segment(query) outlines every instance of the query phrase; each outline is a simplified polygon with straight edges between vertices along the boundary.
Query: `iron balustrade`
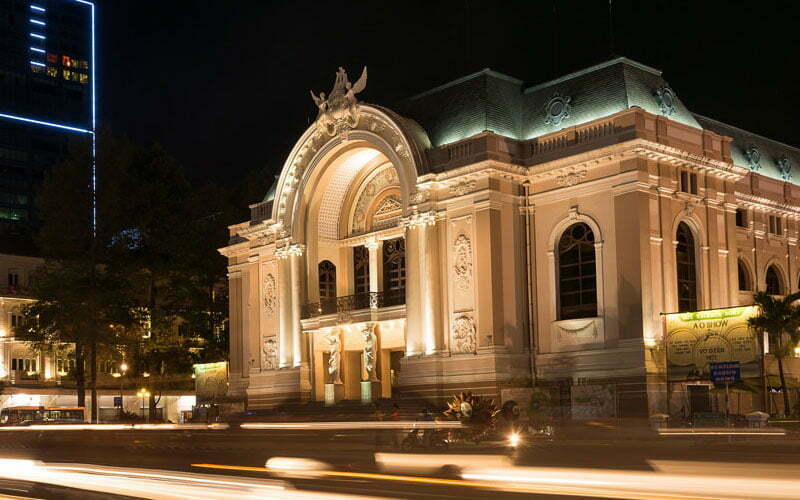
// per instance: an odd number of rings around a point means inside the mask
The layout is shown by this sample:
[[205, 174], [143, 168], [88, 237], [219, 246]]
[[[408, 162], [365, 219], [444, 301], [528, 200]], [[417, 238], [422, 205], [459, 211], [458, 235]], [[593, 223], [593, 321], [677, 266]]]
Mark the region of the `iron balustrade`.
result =
[[381, 292], [367, 292], [351, 295], [338, 297], [334, 299], [325, 299], [319, 302], [307, 303], [302, 306], [301, 313], [301, 318], [306, 319], [319, 316], [331, 314], [338, 314], [340, 322], [348, 319], [351, 312], [361, 310], [395, 306], [405, 304], [405, 289], [400, 289]]

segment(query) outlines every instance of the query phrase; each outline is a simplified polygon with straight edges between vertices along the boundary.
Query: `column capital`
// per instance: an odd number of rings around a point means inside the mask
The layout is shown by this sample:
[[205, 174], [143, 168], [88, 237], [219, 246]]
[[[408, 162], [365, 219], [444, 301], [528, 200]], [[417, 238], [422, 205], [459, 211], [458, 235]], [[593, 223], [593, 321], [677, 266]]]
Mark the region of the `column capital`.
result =
[[404, 217], [401, 221], [404, 227], [411, 228], [435, 225], [438, 218], [442, 215], [433, 210], [430, 211], [422, 212], [413, 211], [408, 217]]
[[301, 244], [291, 243], [287, 243], [286, 245], [276, 249], [275, 254], [276, 258], [281, 259], [287, 258], [291, 256], [302, 256], [305, 250], [305, 245]]
[[368, 237], [364, 242], [364, 246], [369, 250], [377, 250], [381, 244], [381, 242], [374, 237]]

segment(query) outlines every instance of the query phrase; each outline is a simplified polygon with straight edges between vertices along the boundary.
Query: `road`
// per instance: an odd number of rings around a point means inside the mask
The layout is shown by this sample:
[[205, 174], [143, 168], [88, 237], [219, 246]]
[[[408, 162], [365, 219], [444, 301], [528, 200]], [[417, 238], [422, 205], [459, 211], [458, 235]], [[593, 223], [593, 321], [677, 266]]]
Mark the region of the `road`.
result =
[[[696, 479], [723, 478], [725, 482], [744, 479], [740, 492], [750, 485], [777, 491], [782, 481], [794, 480], [793, 466], [800, 463], [800, 442], [785, 440], [752, 440], [730, 444], [726, 439], [695, 439], [658, 438], [650, 440], [570, 439], [536, 443], [520, 450], [506, 466], [503, 457], [487, 456], [502, 453], [502, 449], [451, 449], [447, 456], [424, 454], [410, 461], [417, 469], [398, 466], [400, 456], [384, 445], [381, 451], [392, 459], [386, 468], [376, 462], [376, 431], [366, 430], [255, 430], [223, 429], [215, 430], [56, 431], [0, 432], [0, 458], [40, 460], [48, 464], [71, 463], [177, 472], [227, 478], [251, 478], [256, 481], [269, 480], [301, 492], [324, 492], [348, 496], [361, 495], [388, 498], [497, 498], [500, 490], [504, 498], [654, 498], [640, 488], [655, 488], [660, 479], [673, 478], [662, 487], [668, 490]], [[321, 462], [315, 470], [303, 475], [294, 470], [277, 478], [264, 467], [270, 457], [299, 457]], [[20, 481], [0, 480], [0, 493], [19, 495]], [[63, 491], [31, 493], [31, 480], [21, 490], [39, 498], [67, 498]], [[463, 454], [480, 455], [470, 476], [465, 470]], [[453, 465], [442, 469], [423, 467], [426, 460]], [[598, 489], [613, 481], [616, 485], [614, 491]], [[689, 498], [701, 485], [676, 497]], [[774, 481], [762, 485], [759, 480]], [[84, 500], [92, 496], [78, 495]], [[695, 498], [715, 498], [701, 495]]]

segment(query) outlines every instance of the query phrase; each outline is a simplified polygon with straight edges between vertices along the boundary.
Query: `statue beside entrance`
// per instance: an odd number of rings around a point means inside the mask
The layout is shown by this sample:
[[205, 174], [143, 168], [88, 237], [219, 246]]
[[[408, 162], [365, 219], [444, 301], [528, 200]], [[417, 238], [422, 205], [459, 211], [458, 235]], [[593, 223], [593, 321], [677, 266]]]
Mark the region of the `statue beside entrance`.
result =
[[381, 385], [376, 373], [377, 367], [377, 355], [378, 349], [377, 342], [377, 338], [374, 332], [375, 323], [366, 323], [362, 331], [364, 346], [362, 356], [362, 368], [361, 397], [362, 403], [367, 404], [373, 401], [381, 395]]

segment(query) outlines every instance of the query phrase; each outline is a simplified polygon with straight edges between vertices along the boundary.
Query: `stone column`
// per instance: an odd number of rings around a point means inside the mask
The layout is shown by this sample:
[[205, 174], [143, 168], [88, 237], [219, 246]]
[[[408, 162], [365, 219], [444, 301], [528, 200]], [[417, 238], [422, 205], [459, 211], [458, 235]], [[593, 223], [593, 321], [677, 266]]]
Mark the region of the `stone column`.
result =
[[441, 320], [441, 286], [437, 230], [435, 214], [427, 212], [422, 214], [414, 214], [407, 219], [406, 244], [407, 288], [406, 302], [407, 312], [407, 355], [420, 354], [433, 354], [443, 351], [443, 332]]
[[294, 244], [289, 248], [289, 257], [291, 272], [291, 295], [292, 299], [291, 315], [292, 337], [292, 347], [293, 367], [299, 367], [303, 362], [308, 363], [307, 356], [303, 356], [304, 352], [302, 345], [302, 329], [300, 321], [301, 306], [303, 302], [302, 285], [302, 278], [303, 268], [302, 261], [304, 249], [303, 245]]
[[405, 237], [406, 257], [406, 356], [412, 356], [421, 355], [424, 350], [422, 331], [421, 292], [421, 266], [419, 260], [419, 249], [420, 229], [419, 225], [409, 221], [406, 225]]
[[382, 266], [382, 241], [370, 237], [365, 243], [365, 247], [369, 250], [369, 278], [370, 282], [369, 289], [370, 293], [377, 293], [381, 290]]
[[292, 336], [293, 332], [292, 319], [292, 291], [291, 264], [288, 258], [288, 254], [282, 248], [275, 252], [278, 259], [278, 276], [279, 302], [278, 306], [279, 320], [278, 343], [278, 352], [279, 368], [291, 367], [293, 364], [293, 357]]

